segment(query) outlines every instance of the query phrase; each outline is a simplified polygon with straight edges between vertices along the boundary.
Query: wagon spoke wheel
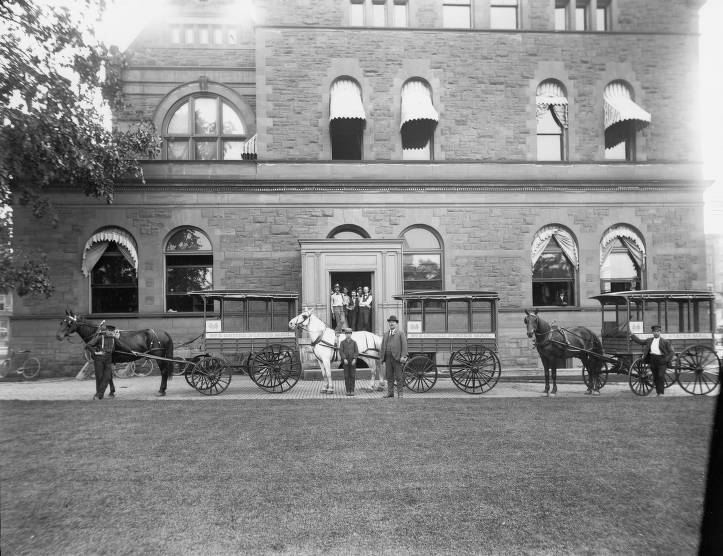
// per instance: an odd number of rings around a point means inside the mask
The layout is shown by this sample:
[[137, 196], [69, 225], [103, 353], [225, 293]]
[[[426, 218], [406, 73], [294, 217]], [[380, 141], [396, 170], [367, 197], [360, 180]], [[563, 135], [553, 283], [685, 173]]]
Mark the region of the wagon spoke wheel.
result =
[[676, 369], [672, 367], [667, 367], [665, 372], [664, 379], [664, 388], [666, 389], [672, 386], [676, 383], [677, 379]]
[[417, 355], [410, 358], [404, 366], [403, 373], [404, 385], [409, 389], [418, 393], [422, 393], [431, 389], [437, 381], [438, 373], [436, 365], [434, 361], [425, 355]]
[[252, 355], [249, 368], [249, 377], [261, 388], [273, 393], [281, 393], [289, 390], [295, 386], [301, 375], [301, 364], [298, 356], [294, 350], [286, 346], [278, 344], [271, 344], [263, 348], [263, 350]]
[[675, 369], [677, 380], [683, 390], [694, 395], [702, 395], [710, 393], [719, 384], [720, 362], [714, 350], [707, 346], [701, 345], [696, 345], [684, 349], [678, 356]]
[[583, 379], [586, 386], [589, 390], [598, 391], [604, 387], [608, 380], [609, 368], [608, 363], [602, 360], [600, 370], [596, 375], [592, 376], [589, 370], [589, 363], [583, 363], [582, 372]]
[[497, 384], [501, 371], [501, 366], [497, 354], [481, 345], [471, 345], [452, 354], [449, 364], [450, 377], [455, 385], [460, 389], [470, 394], [481, 394], [490, 390]]
[[221, 393], [226, 390], [231, 380], [231, 373], [228, 369], [224, 360], [218, 357], [210, 356], [201, 356], [196, 363], [190, 374], [190, 382], [199, 393], [206, 395], [216, 395]]
[[654, 381], [652, 372], [648, 364], [640, 358], [631, 363], [628, 382], [633, 393], [639, 396], [646, 396], [654, 389]]

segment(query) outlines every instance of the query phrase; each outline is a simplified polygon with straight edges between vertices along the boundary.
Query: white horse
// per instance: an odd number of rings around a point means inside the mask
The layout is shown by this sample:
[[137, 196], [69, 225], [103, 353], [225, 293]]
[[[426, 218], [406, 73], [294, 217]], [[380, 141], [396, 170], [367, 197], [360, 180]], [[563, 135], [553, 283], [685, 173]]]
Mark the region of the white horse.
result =
[[[330, 328], [314, 314], [312, 309], [307, 309], [289, 322], [289, 328], [306, 330], [311, 340], [312, 350], [321, 367], [323, 379], [327, 382], [321, 392], [329, 393], [333, 392], [331, 376], [331, 359], [338, 347], [335, 342], [337, 338], [334, 329]], [[370, 332], [364, 331], [357, 331], [352, 333], [352, 338], [357, 344], [360, 358], [365, 361], [371, 372], [371, 390], [385, 391], [386, 381], [380, 376], [378, 365], [382, 338]]]

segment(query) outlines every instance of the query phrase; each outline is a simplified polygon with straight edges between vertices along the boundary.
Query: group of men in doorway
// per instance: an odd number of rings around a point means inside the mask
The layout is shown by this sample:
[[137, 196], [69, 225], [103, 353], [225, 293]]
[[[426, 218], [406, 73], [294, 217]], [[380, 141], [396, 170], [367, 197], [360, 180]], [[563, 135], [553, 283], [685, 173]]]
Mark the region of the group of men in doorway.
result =
[[332, 326], [335, 330], [338, 336], [344, 328], [350, 328], [354, 331], [372, 331], [372, 313], [373, 297], [368, 286], [359, 286], [350, 290], [346, 287], [341, 287], [338, 283], [334, 285], [331, 295], [332, 321]]

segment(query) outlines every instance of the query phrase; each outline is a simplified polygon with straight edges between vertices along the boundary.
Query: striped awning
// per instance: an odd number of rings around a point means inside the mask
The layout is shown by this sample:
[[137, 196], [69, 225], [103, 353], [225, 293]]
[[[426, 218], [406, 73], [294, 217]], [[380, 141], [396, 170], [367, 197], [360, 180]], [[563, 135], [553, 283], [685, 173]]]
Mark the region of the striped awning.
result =
[[612, 251], [614, 240], [619, 239], [627, 249], [633, 259], [639, 267], [644, 268], [646, 259], [646, 251], [644, 243], [641, 237], [632, 229], [628, 226], [622, 225], [616, 225], [609, 228], [604, 235], [600, 243], [600, 264], [602, 265]]
[[400, 128], [406, 123], [413, 120], [430, 120], [435, 122], [439, 122], [439, 114], [433, 105], [429, 88], [421, 80], [408, 81], [402, 88], [401, 93], [401, 121]]
[[253, 160], [257, 159], [256, 143], [257, 135], [255, 134], [243, 144], [241, 152], [241, 158], [244, 160]]
[[365, 120], [365, 113], [359, 85], [353, 80], [349, 79], [338, 79], [332, 84], [330, 92], [330, 120], [346, 118], [349, 119], [360, 119]]
[[561, 84], [554, 80], [546, 80], [539, 84], [536, 93], [536, 113], [538, 121], [543, 117], [545, 113], [552, 109], [559, 122], [564, 128], [568, 128], [568, 101], [564, 90]]
[[651, 114], [643, 109], [633, 101], [630, 91], [626, 84], [621, 81], [616, 81], [609, 84], [604, 91], [604, 124], [606, 131], [606, 148], [610, 148], [616, 145], [625, 139], [626, 135], [623, 133], [616, 132], [616, 125], [625, 122], [633, 122], [638, 130], [648, 125], [651, 121]]
[[538, 260], [551, 240], [554, 238], [573, 266], [577, 269], [579, 268], [579, 256], [576, 241], [568, 231], [555, 225], [550, 225], [542, 228], [535, 235], [531, 248], [531, 262], [533, 270]]
[[[119, 228], [106, 228], [96, 233], [88, 239], [83, 250], [81, 270], [85, 276], [89, 275], [92, 269], [98, 261], [103, 252], [111, 242], [115, 242], [119, 250], [133, 267], [138, 271], [138, 259], [136, 243], [132, 237], [125, 231]], [[99, 251], [93, 247], [102, 247], [102, 251]], [[89, 251], [92, 251], [90, 258]]]

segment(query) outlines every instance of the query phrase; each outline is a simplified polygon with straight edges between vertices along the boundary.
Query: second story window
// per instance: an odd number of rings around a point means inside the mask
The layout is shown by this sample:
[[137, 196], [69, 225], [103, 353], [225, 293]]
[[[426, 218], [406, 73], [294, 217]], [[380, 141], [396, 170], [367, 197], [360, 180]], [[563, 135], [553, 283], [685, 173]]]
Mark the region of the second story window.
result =
[[556, 0], [555, 6], [554, 19], [554, 29], [558, 31], [569, 30], [568, 19], [569, 0]]
[[186, 98], [172, 109], [166, 120], [164, 131], [166, 158], [170, 160], [239, 160], [243, 158], [243, 151], [246, 138], [245, 126], [235, 108], [226, 100], [216, 95], [206, 94], [197, 94]]
[[394, 0], [392, 13], [393, 15], [393, 27], [408, 27], [408, 4], [407, 0]]
[[596, 31], [609, 31], [611, 28], [611, 11], [610, 0], [605, 1], [603, 0], [598, 0], [596, 10]]
[[401, 91], [401, 123], [400, 130], [402, 141], [402, 160], [431, 160], [433, 156], [433, 143], [434, 131], [438, 122], [439, 116], [432, 102], [430, 90], [426, 82], [420, 79], [411, 79], [404, 84]]
[[589, 28], [589, 6], [587, 0], [577, 0], [575, 12], [575, 29], [579, 31], [588, 30]]
[[442, 13], [442, 23], [444, 28], [471, 28], [471, 4], [470, 0], [443, 0]]
[[385, 27], [387, 23], [387, 16], [386, 12], [387, 8], [386, 1], [384, 0], [372, 0], [372, 26], [377, 27]]
[[518, 4], [517, 0], [492, 0], [490, 4], [490, 29], [514, 29], [518, 28]]
[[364, 16], [365, 8], [363, 0], [350, 0], [350, 21], [349, 19], [350, 26], [364, 26], [365, 22], [365, 18]]
[[651, 114], [634, 102], [631, 89], [623, 80], [617, 80], [610, 83], [604, 91], [605, 159], [609, 160], [634, 161], [636, 157], [636, 140], [637, 132], [647, 126], [651, 120]]
[[329, 127], [332, 155], [332, 160], [361, 160], [363, 151], [363, 133], [366, 121], [360, 86], [356, 81], [350, 78], [339, 78], [333, 82], [330, 91], [330, 120]]
[[577, 244], [571, 233], [563, 227], [555, 225], [549, 225], [540, 229], [535, 236], [531, 249], [531, 260], [533, 268], [532, 286], [533, 306], [561, 306], [576, 305], [576, 284], [579, 261]]
[[566, 159], [566, 141], [568, 122], [568, 104], [564, 88], [557, 80], [545, 80], [538, 86], [536, 97], [537, 131], [537, 160], [544, 161], [561, 161]]

